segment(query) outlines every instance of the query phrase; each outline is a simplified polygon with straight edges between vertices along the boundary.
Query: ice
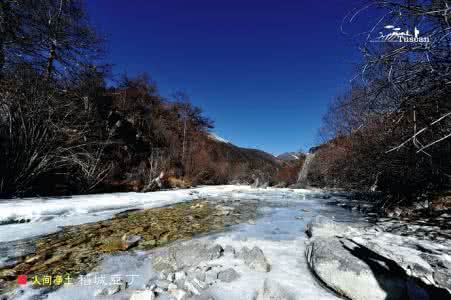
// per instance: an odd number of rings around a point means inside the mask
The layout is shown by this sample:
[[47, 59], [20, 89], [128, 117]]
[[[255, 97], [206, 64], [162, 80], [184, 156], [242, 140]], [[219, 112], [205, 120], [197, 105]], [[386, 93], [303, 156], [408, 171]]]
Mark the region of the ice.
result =
[[[0, 242], [4, 242], [34, 237], [59, 231], [62, 226], [75, 225], [109, 219], [114, 215], [125, 210], [160, 207], [194, 199], [202, 197], [215, 197], [231, 193], [234, 197], [247, 196], [241, 192], [252, 189], [247, 186], [229, 185], [231, 186], [209, 186], [191, 189], [176, 190], [147, 193], [121, 193], [82, 195], [68, 197], [13, 199], [0, 201], [0, 223], [14, 223], [0, 226]], [[255, 189], [254, 193], [258, 195], [260, 189]], [[26, 223], [16, 223], [21, 221]]]
[[[63, 299], [67, 300], [96, 299], [95, 294], [96, 291], [115, 283], [119, 280], [127, 281], [129, 286], [126, 292], [135, 289], [144, 289], [146, 284], [151, 277], [155, 275], [152, 269], [151, 262], [148, 257], [138, 253], [125, 253], [123, 254], [112, 255], [105, 258], [101, 265], [97, 267], [98, 272], [92, 272], [78, 278], [72, 280], [71, 284], [66, 285], [52, 293], [48, 294], [44, 299], [51, 300], [59, 300]], [[12, 299], [16, 300], [28, 300], [34, 296], [45, 292], [33, 289], [28, 285], [22, 289], [23, 295]], [[121, 294], [105, 297], [105, 299], [129, 299], [128, 293], [121, 293]], [[98, 300], [103, 298], [97, 297]]]
[[[263, 285], [265, 279], [269, 278], [282, 286], [292, 294], [295, 299], [316, 300], [339, 299], [319, 285], [309, 271], [304, 257], [305, 243], [304, 226], [316, 214], [333, 215], [344, 220], [352, 217], [350, 212], [338, 207], [327, 206], [320, 200], [321, 192], [308, 190], [272, 189], [274, 188], [257, 189], [246, 186], [207, 186], [193, 189], [160, 192], [143, 194], [131, 193], [79, 196], [68, 198], [37, 199], [10, 201], [9, 206], [2, 202], [3, 207], [15, 212], [15, 217], [21, 218], [32, 215], [34, 217], [31, 223], [5, 225], [0, 226], [0, 237], [4, 240], [25, 236], [33, 236], [55, 230], [64, 225], [90, 222], [111, 217], [115, 213], [128, 209], [160, 206], [205, 197], [212, 201], [218, 200], [251, 201], [258, 204], [259, 217], [254, 224], [240, 224], [231, 227], [225, 232], [208, 235], [201, 238], [223, 246], [230, 245], [237, 250], [245, 246], [249, 248], [256, 246], [261, 248], [272, 267], [269, 273], [257, 272], [246, 266], [243, 262], [228, 255], [210, 263], [219, 264], [226, 268], [232, 267], [241, 275], [238, 279], [230, 283], [219, 282], [208, 290], [217, 300], [227, 299], [246, 300], [254, 299], [257, 292]], [[92, 284], [96, 277], [103, 277], [111, 280], [111, 276], [120, 276], [126, 280], [130, 275], [134, 278], [127, 290], [107, 299], [129, 299], [131, 289], [142, 289], [151, 278], [157, 276], [153, 271], [150, 263], [152, 252], [128, 252], [105, 257], [101, 264], [84, 278], [91, 278], [91, 285], [78, 279], [73, 286], [64, 287], [52, 292], [34, 289], [26, 286], [14, 292], [19, 295], [11, 298], [15, 300], [25, 300], [32, 299], [41, 292], [51, 300], [63, 299], [74, 300], [94, 300], [95, 291], [101, 288], [102, 284]], [[42, 206], [22, 211], [17, 209], [28, 203]], [[9, 216], [13, 214], [2, 211], [2, 216]], [[56, 216], [43, 222], [42, 219], [51, 216]], [[5, 233], [4, 227], [10, 229], [10, 234]]]

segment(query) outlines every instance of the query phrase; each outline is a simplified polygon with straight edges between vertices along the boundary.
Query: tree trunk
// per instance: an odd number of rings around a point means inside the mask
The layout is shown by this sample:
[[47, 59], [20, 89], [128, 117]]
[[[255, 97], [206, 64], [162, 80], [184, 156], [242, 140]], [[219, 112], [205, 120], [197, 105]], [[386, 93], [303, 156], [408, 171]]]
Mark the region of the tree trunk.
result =
[[186, 133], [187, 121], [185, 116], [184, 125], [183, 134], [182, 151], [182, 164], [184, 163], [185, 155], [186, 139]]
[[55, 42], [52, 42], [52, 44], [50, 48], [48, 57], [47, 62], [45, 77], [46, 80], [48, 80], [51, 78], [53, 70], [53, 64], [55, 59], [56, 51], [56, 47]]
[[5, 42], [5, 38], [8, 24], [7, 23], [8, 17], [7, 17], [10, 10], [8, 3], [0, 3], [0, 29], [1, 27], [0, 36], [0, 79], [3, 75], [3, 70], [5, 62], [5, 50], [4, 46]]
[[3, 39], [0, 35], [0, 80], [3, 76], [3, 71], [5, 63], [5, 58], [4, 43]]

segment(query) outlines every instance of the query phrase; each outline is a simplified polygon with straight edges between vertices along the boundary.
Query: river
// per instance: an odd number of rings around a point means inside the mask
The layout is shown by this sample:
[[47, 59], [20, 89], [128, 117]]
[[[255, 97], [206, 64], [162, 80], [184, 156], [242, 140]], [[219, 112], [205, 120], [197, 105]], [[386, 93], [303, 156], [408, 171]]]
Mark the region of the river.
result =
[[[271, 265], [271, 272], [265, 273], [252, 271], [240, 265], [232, 258], [222, 258], [217, 263], [235, 268], [241, 276], [235, 282], [218, 284], [210, 289], [214, 299], [254, 299], [257, 291], [267, 277], [286, 288], [294, 299], [340, 299], [321, 286], [308, 270], [304, 255], [306, 237], [304, 231], [306, 223], [319, 214], [331, 217], [339, 222], [356, 222], [360, 217], [357, 213], [326, 203], [334, 200], [320, 191], [280, 189], [256, 189], [245, 186], [218, 186], [216, 187], [202, 187], [194, 189], [143, 194], [127, 193], [115, 195], [102, 195], [78, 196], [70, 198], [32, 199], [4, 202], [0, 205], [9, 210], [2, 212], [3, 221], [9, 220], [9, 224], [0, 226], [0, 250], [3, 254], [3, 261], [13, 260], [16, 253], [24, 250], [19, 247], [24, 238], [28, 239], [56, 231], [63, 225], [93, 222], [111, 217], [118, 212], [134, 208], [146, 208], [167, 205], [182, 201], [190, 201], [197, 198], [204, 198], [213, 203], [221, 203], [232, 206], [238, 203], [249, 202], [257, 205], [257, 218], [249, 222], [231, 226], [224, 232], [199, 236], [199, 239], [238, 249], [245, 246], [250, 248], [257, 246], [262, 249]], [[134, 281], [129, 283], [129, 289], [140, 289], [155, 275], [150, 262], [152, 252], [136, 251], [107, 256], [93, 273], [109, 276], [116, 274], [133, 275]], [[9, 299], [71, 299], [76, 300], [103, 299], [94, 297], [95, 290], [99, 287], [80, 283], [54, 291], [33, 289], [27, 286], [17, 290], [15, 295]], [[127, 299], [127, 294], [119, 294], [104, 299]], [[28, 223], [16, 223], [26, 219]], [[119, 199], [116, 204], [113, 199]]]

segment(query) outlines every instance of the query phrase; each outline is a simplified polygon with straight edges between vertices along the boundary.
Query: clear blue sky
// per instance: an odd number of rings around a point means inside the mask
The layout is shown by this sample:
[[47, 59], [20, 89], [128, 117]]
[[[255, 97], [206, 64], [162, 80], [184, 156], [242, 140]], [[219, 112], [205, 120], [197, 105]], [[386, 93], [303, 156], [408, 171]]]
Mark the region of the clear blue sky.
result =
[[360, 58], [354, 42], [340, 31], [341, 20], [357, 4], [351, 0], [286, 0], [280, 1], [252, 0], [202, 1], [192, 0], [130, 0], [126, 1], [88, 0], [88, 8], [91, 21], [107, 39], [107, 61], [112, 63], [116, 74], [126, 71], [129, 76], [146, 70], [157, 83], [161, 94], [168, 96], [176, 90], [188, 91], [193, 103], [201, 107], [207, 115], [215, 121], [214, 133], [240, 146], [261, 149], [274, 154], [308, 148], [317, 142], [317, 131], [320, 126], [322, 116], [332, 98], [346, 87], [355, 71], [355, 64]]

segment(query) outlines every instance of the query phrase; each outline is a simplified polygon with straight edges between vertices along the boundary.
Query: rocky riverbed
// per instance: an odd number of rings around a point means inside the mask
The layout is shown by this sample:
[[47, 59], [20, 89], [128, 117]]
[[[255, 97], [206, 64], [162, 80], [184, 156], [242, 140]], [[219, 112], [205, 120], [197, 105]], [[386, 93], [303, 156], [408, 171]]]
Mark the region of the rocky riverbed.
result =
[[[125, 201], [121, 204], [125, 209], [115, 214], [112, 219], [62, 227], [56, 233], [0, 243], [0, 271], [3, 287], [1, 299], [15, 300], [44, 299], [93, 300], [196, 299], [279, 300], [304, 299], [327, 300], [338, 299], [342, 296], [352, 299], [449, 299], [449, 241], [441, 234], [413, 235], [421, 229], [399, 219], [381, 219], [374, 215], [365, 215], [345, 203], [347, 198], [319, 191], [280, 189], [259, 189], [237, 186], [226, 186], [177, 192], [177, 202], [187, 195], [186, 202], [142, 210], [144, 201], [136, 202], [128, 195], [120, 195], [139, 205], [135, 207]], [[56, 200], [51, 201], [53, 211], [39, 206], [39, 211], [48, 215], [63, 211], [79, 212], [71, 208], [71, 199], [62, 199], [56, 208]], [[11, 229], [29, 228], [33, 222], [0, 226]], [[87, 221], [105, 213], [92, 206]], [[17, 284], [17, 275], [28, 275], [26, 284]], [[172, 191], [157, 194], [171, 203]], [[47, 224], [44, 218], [35, 218], [37, 227]], [[57, 218], [74, 218], [72, 214], [61, 215]], [[8, 213], [8, 219], [24, 218]], [[4, 234], [0, 231], [0, 236], [12, 237], [12, 233]], [[152, 205], [159, 203], [155, 198], [151, 198]], [[18, 236], [31, 236], [17, 231]], [[49, 228], [37, 228], [37, 233]], [[432, 233], [434, 228], [425, 227]], [[152, 192], [147, 197], [156, 197]], [[34, 282], [35, 275], [40, 282]]]
[[[131, 207], [108, 220], [66, 227], [56, 233], [30, 239], [0, 243], [0, 252], [5, 253], [8, 259], [2, 259], [3, 298], [16, 300], [29, 299], [75, 299], [80, 300], [97, 299], [234, 299], [338, 299], [333, 294], [323, 289], [309, 272], [304, 259], [305, 244], [304, 227], [311, 217], [319, 213], [327, 214], [343, 221], [355, 220], [353, 214], [341, 208], [333, 208], [322, 204], [321, 194], [305, 190], [273, 189], [253, 189], [246, 187], [226, 187], [206, 192], [199, 189], [198, 199], [166, 207], [138, 210]], [[16, 285], [17, 275], [28, 275], [27, 285]], [[29, 223], [4, 225], [8, 228], [27, 227]], [[70, 207], [69, 203], [62, 199], [61, 207]], [[35, 274], [41, 282], [33, 282]], [[70, 274], [70, 282], [66, 279], [65, 274]]]
[[[26, 275], [32, 278], [47, 276], [54, 278], [58, 276], [69, 276], [75, 279], [80, 275], [92, 270], [106, 254], [130, 250], [145, 250], [164, 245], [172, 241], [190, 239], [202, 233], [222, 231], [226, 227], [246, 221], [255, 220], [255, 204], [249, 203], [238, 203], [234, 206], [224, 206], [219, 202], [214, 204], [202, 199], [191, 202], [178, 204], [171, 207], [157, 208], [138, 211], [122, 212], [112, 219], [99, 222], [67, 227], [60, 232], [43, 237], [26, 241], [20, 241], [22, 251], [16, 252], [16, 256], [11, 257], [0, 270], [0, 291], [15, 287], [17, 275]], [[39, 288], [41, 284], [37, 279], [33, 286]], [[10, 251], [14, 251], [14, 243], [9, 245]]]

